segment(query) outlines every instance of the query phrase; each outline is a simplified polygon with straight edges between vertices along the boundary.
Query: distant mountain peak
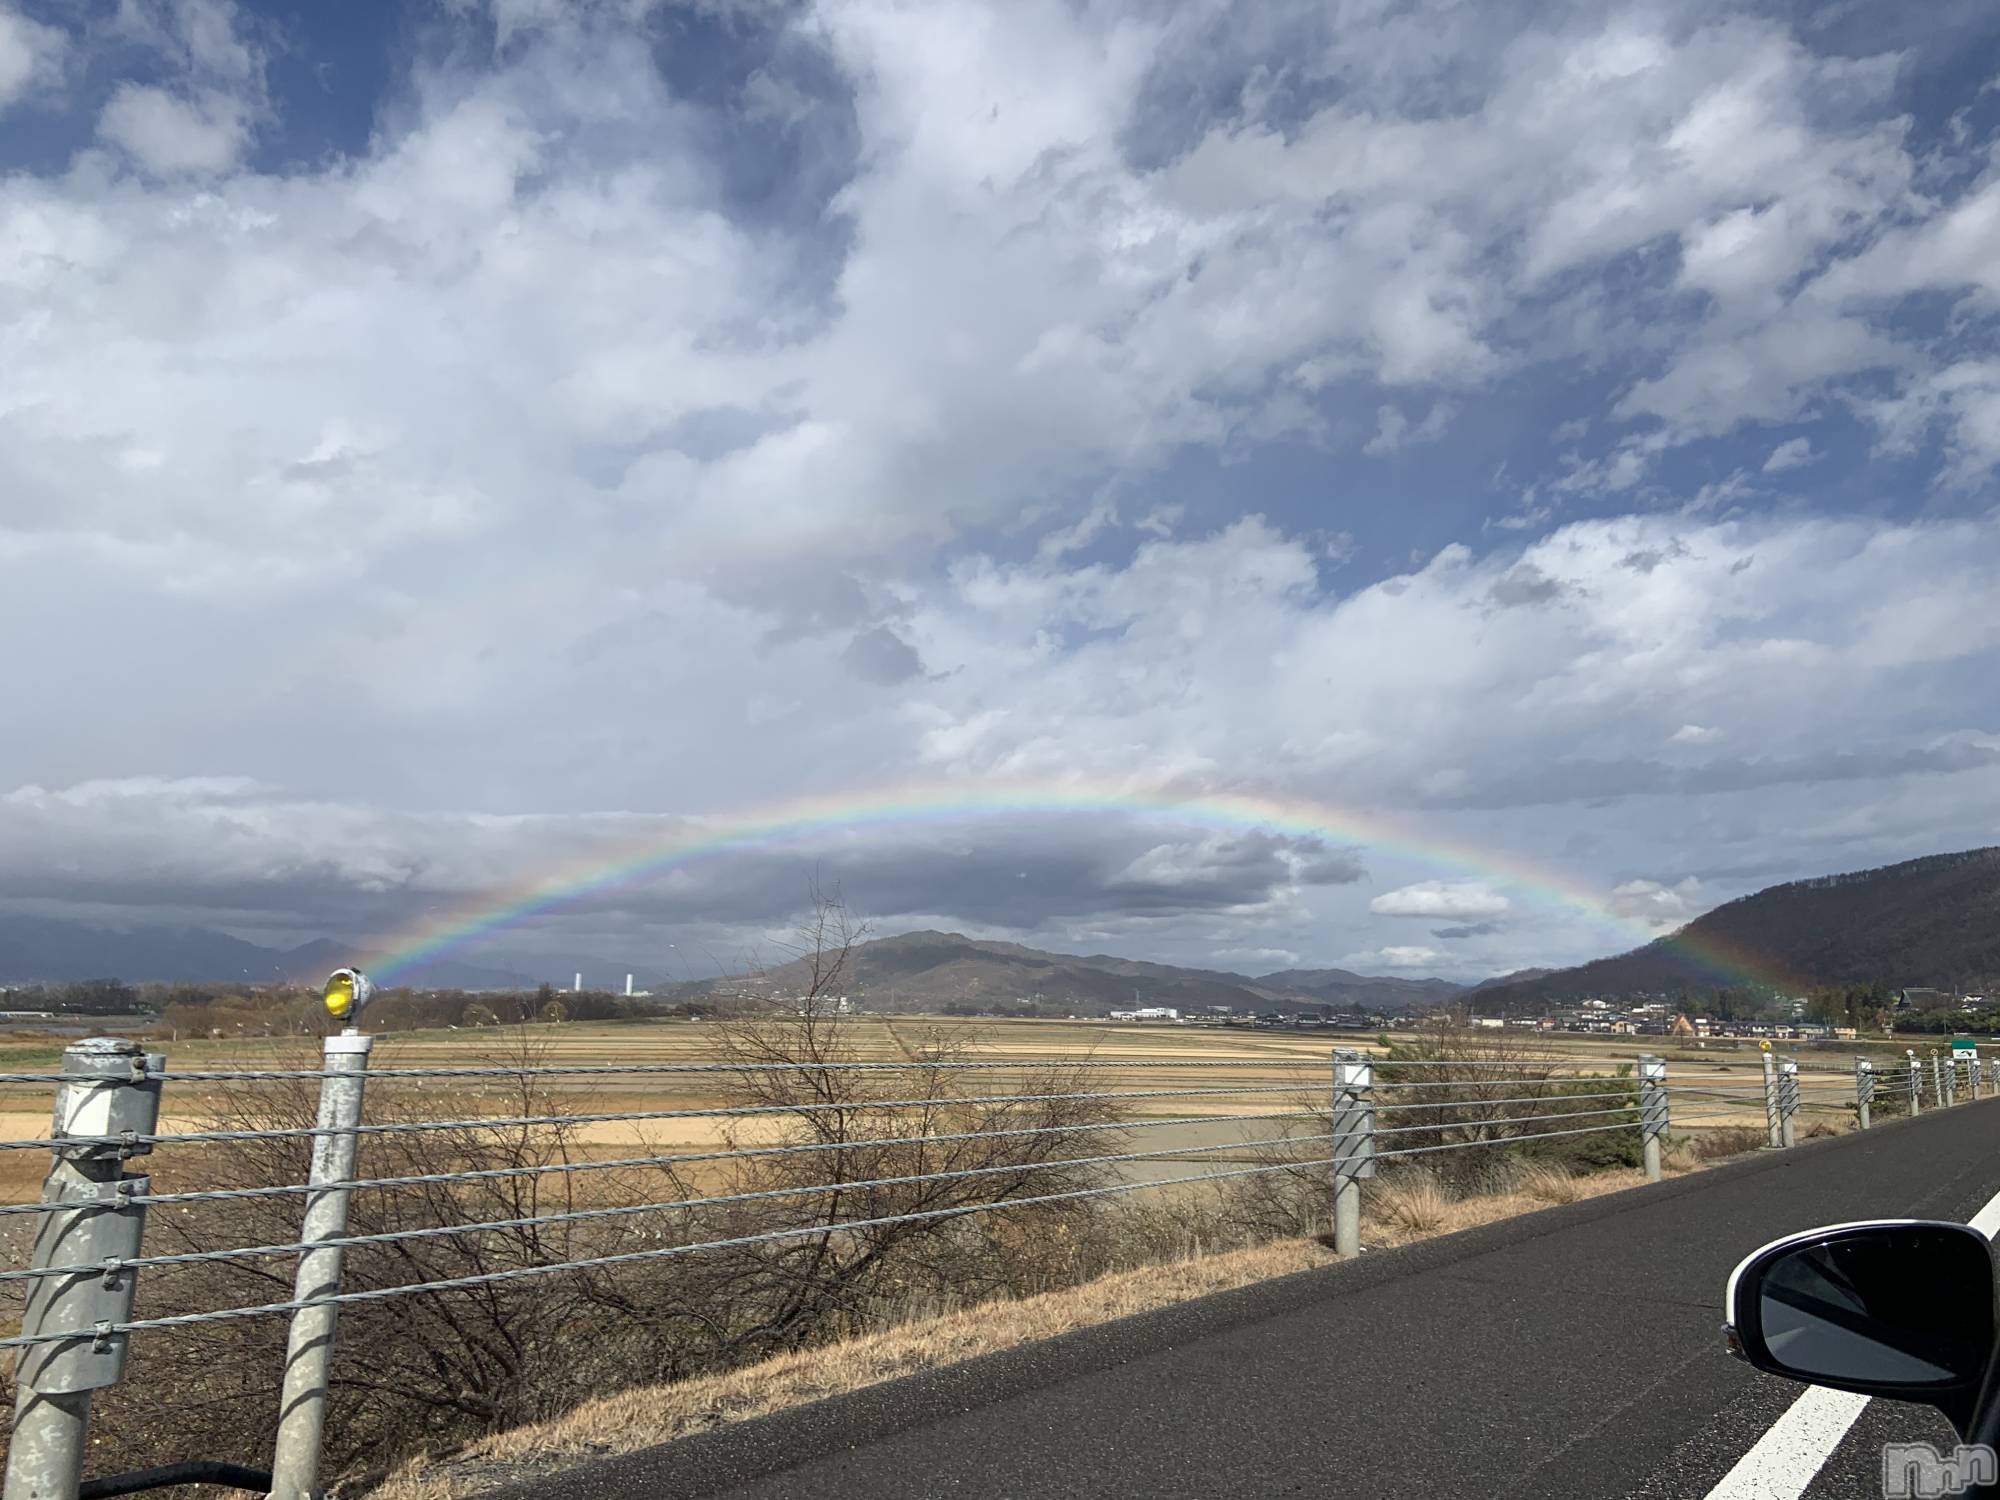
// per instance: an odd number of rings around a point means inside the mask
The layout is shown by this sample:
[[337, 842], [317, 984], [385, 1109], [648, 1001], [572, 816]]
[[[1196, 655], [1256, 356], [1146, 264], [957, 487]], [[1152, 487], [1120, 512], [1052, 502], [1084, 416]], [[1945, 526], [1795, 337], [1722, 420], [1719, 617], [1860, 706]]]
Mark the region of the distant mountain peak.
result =
[[2000, 979], [2000, 847], [1927, 856], [1887, 866], [1785, 882], [1733, 900], [1638, 949], [1571, 968], [1491, 981], [1480, 992], [1498, 1002], [1524, 1004], [1595, 995], [1670, 994], [1748, 985], [1795, 993], [1815, 987], [1879, 983], [1894, 988], [1991, 989]]

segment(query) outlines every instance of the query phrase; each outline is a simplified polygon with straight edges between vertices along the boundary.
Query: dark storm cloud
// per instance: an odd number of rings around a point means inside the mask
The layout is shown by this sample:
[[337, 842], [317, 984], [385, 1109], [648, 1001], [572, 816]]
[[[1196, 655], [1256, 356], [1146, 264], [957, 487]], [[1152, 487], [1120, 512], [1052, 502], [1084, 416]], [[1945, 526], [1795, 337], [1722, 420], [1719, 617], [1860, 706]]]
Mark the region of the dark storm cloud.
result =
[[[316, 806], [255, 804], [242, 790], [147, 784], [68, 799], [42, 794], [0, 799], [0, 901], [103, 919], [173, 910], [185, 921], [284, 928], [355, 937], [390, 935], [508, 905], [554, 874], [631, 863], [631, 850], [696, 827], [672, 819], [514, 820], [369, 818]], [[1362, 876], [1354, 855], [1316, 840], [1258, 831], [1220, 835], [1115, 815], [1080, 815], [836, 833], [774, 847], [749, 847], [667, 862], [551, 903], [546, 914], [617, 932], [621, 925], [672, 922], [779, 924], [806, 905], [811, 884], [837, 885], [856, 908], [881, 919], [920, 913], [978, 925], [1032, 928], [1051, 921], [1189, 915], [1255, 908], [1301, 886], [1351, 883]], [[528, 914], [510, 925], [525, 934], [546, 918]]]
[[842, 660], [854, 675], [866, 682], [882, 686], [893, 686], [920, 675], [923, 669], [922, 661], [915, 649], [887, 625], [880, 625], [855, 636], [843, 653]]
[[1489, 921], [1466, 925], [1432, 929], [1432, 936], [1442, 940], [1454, 940], [1493, 935], [1502, 930], [1501, 924]]

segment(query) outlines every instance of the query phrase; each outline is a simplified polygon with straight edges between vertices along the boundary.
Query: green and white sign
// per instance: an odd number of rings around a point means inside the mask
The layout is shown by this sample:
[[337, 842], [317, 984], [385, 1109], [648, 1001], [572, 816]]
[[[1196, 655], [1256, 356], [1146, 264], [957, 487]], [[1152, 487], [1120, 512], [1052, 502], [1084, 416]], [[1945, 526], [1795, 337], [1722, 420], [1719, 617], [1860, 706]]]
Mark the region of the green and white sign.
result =
[[1951, 1049], [1954, 1055], [1977, 1055], [1977, 1044], [1975, 1040], [1967, 1038], [1961, 1039], [1956, 1038], [1952, 1040]]

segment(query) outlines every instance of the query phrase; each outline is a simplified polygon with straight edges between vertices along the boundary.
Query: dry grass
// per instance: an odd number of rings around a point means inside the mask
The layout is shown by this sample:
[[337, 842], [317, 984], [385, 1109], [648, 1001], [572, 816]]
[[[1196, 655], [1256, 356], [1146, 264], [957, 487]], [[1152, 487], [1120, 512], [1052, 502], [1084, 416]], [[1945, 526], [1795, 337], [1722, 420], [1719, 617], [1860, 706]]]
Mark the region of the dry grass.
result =
[[1685, 1171], [1725, 1158], [1761, 1149], [1768, 1142], [1766, 1128], [1756, 1125], [1728, 1125], [1700, 1130], [1670, 1137], [1663, 1152], [1663, 1164], [1668, 1170]]
[[1575, 1201], [1584, 1194], [1585, 1186], [1574, 1173], [1559, 1164], [1533, 1161], [1521, 1167], [1516, 1174], [1516, 1188], [1529, 1197], [1548, 1204], [1563, 1204]]
[[[1337, 1257], [1311, 1238], [1290, 1240], [1114, 1274], [1071, 1289], [956, 1311], [825, 1347], [786, 1354], [743, 1369], [620, 1393], [587, 1404], [559, 1418], [483, 1439], [451, 1458], [412, 1460], [370, 1493], [369, 1500], [456, 1500], [490, 1486], [560, 1469], [584, 1459], [627, 1452], [1103, 1322], [1330, 1263]], [[1644, 1174], [1633, 1168], [1572, 1177], [1558, 1168], [1530, 1165], [1508, 1192], [1453, 1200], [1432, 1175], [1417, 1169], [1373, 1182], [1363, 1191], [1364, 1248], [1390, 1248], [1536, 1211], [1555, 1201], [1572, 1202], [1640, 1185]]]
[[[1442, 1234], [1453, 1233], [1550, 1207], [1550, 1200], [1516, 1179], [1516, 1185], [1503, 1192], [1456, 1199], [1437, 1191], [1437, 1201], [1433, 1201], [1434, 1184], [1400, 1192], [1392, 1182], [1364, 1191], [1362, 1222], [1364, 1249], [1392, 1248]], [[1641, 1185], [1645, 1179], [1640, 1169], [1614, 1169], [1571, 1178], [1569, 1203]], [[1547, 1190], [1546, 1178], [1537, 1187]]]
[[1363, 1197], [1368, 1217], [1414, 1238], [1437, 1233], [1450, 1217], [1454, 1204], [1433, 1173], [1421, 1169], [1412, 1169], [1381, 1179]]

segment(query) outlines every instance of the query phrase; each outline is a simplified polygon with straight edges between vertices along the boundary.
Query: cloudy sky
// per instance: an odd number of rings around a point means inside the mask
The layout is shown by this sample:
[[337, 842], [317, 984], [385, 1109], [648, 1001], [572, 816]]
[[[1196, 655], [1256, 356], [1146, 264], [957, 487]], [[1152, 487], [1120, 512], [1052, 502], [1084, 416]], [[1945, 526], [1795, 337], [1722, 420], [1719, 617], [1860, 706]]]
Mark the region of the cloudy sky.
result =
[[1222, 0], [661, 0], [231, 5], [228, 0], [0, 0], [0, 902], [12, 910], [364, 939], [793, 797], [866, 798], [896, 786], [1098, 788], [1111, 800], [1233, 794], [1346, 808], [1392, 839], [1090, 810], [838, 827], [605, 888], [504, 930], [472, 954], [565, 972], [588, 957], [706, 968], [784, 929], [816, 867], [884, 930], [925, 925], [1256, 971], [1297, 963], [1461, 977], [1597, 955], [1769, 882], [2000, 841], [2000, 11], [1982, 0], [1784, 5]]

